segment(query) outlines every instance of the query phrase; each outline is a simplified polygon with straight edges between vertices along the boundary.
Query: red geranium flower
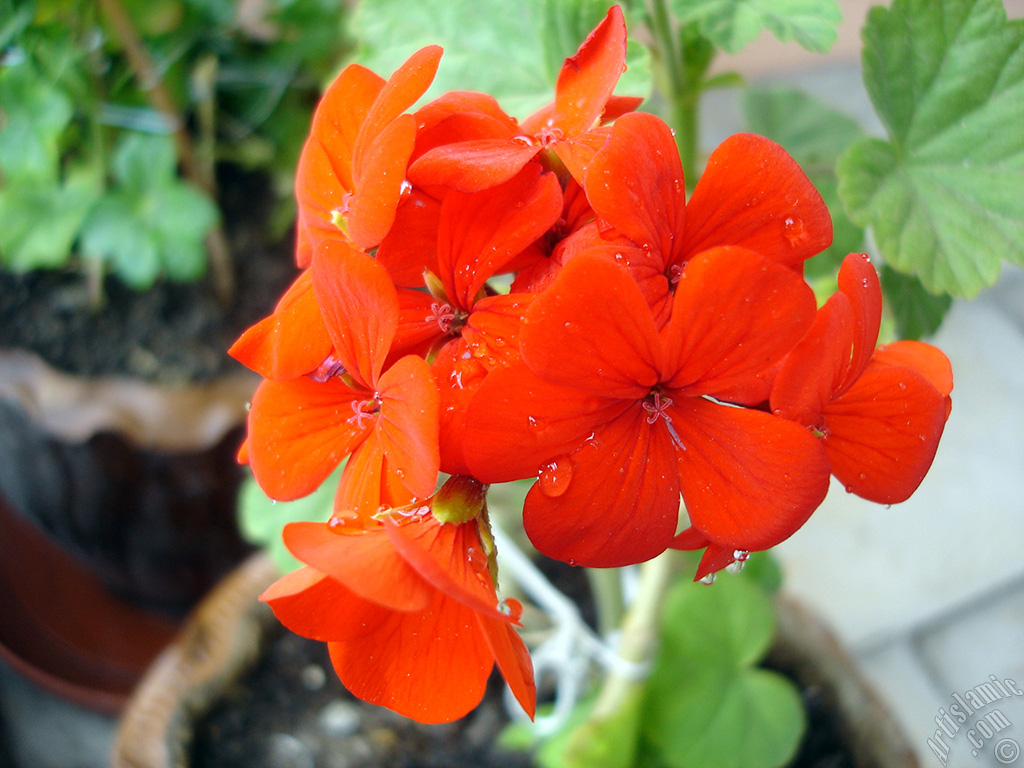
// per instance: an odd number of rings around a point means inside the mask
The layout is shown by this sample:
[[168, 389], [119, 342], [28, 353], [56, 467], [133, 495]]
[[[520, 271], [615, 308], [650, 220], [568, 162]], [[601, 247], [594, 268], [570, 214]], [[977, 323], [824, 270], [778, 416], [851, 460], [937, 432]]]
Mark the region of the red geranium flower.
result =
[[403, 189], [407, 165], [414, 148], [416, 123], [412, 115], [403, 114], [426, 90], [434, 78], [442, 52], [440, 46], [428, 46], [414, 53], [387, 81], [363, 67], [354, 64], [347, 67], [325, 92], [315, 112], [310, 134], [303, 149], [297, 170], [296, 193], [299, 209], [297, 260], [300, 266], [307, 266], [319, 239], [337, 238], [342, 231], [358, 246], [368, 248], [378, 245], [391, 228]]
[[678, 281], [687, 260], [702, 251], [719, 246], [740, 246], [757, 252], [776, 263], [797, 267], [832, 243], [832, 223], [824, 202], [795, 161], [777, 144], [759, 135], [741, 134], [728, 138], [713, 152], [691, 198], [687, 202], [684, 172], [670, 127], [654, 115], [633, 112], [617, 119], [607, 142], [587, 166], [584, 188], [598, 220], [582, 228], [563, 244], [560, 257], [564, 262], [579, 254], [598, 255], [626, 266], [642, 290], [660, 323], [667, 319], [673, 285]]
[[614, 5], [573, 56], [567, 58], [559, 74], [555, 89], [555, 101], [519, 124], [500, 110], [493, 98], [478, 94], [454, 94], [424, 108], [418, 117], [432, 129], [429, 139], [434, 146], [413, 162], [408, 177], [418, 186], [442, 185], [465, 192], [481, 190], [508, 181], [543, 150], [550, 150], [575, 178], [582, 179], [584, 166], [606, 139], [606, 129], [596, 127], [600, 121], [611, 119], [639, 105], [640, 99], [613, 99], [612, 93], [625, 67], [627, 35], [621, 8]]
[[274, 499], [295, 499], [312, 492], [343, 459], [351, 454], [339, 487], [338, 507], [368, 513], [376, 511], [383, 489], [393, 489], [383, 497], [393, 503], [415, 497], [424, 498], [434, 490], [438, 468], [438, 392], [428, 365], [423, 359], [409, 355], [383, 370], [398, 323], [398, 296], [383, 265], [337, 240], [324, 240], [316, 250], [311, 270], [312, 284], [333, 349], [328, 365], [316, 375], [280, 381], [264, 380], [255, 393], [249, 415], [248, 454], [252, 470], [262, 489]]
[[498, 604], [491, 569], [490, 549], [481, 538], [483, 487], [468, 478], [453, 478], [437, 495], [475, 497], [475, 504], [454, 503], [454, 522], [441, 522], [436, 498], [420, 506], [391, 510], [383, 519], [356, 530], [320, 523], [296, 523], [285, 527], [284, 542], [297, 557], [310, 565], [281, 578], [262, 595], [282, 623], [299, 634], [328, 642], [332, 664], [344, 685], [356, 696], [422, 722], [447, 722], [463, 716], [480, 701], [495, 661], [520, 704], [532, 718], [535, 708], [535, 687], [529, 653], [513, 627], [519, 623], [520, 605], [512, 599]]
[[866, 255], [849, 254], [839, 271], [839, 290], [821, 308], [807, 336], [789, 354], [776, 377], [771, 396], [772, 412], [812, 428], [823, 444], [832, 472], [849, 491], [880, 504], [905, 501], [918, 487], [931, 464], [948, 415], [952, 379], [948, 359], [936, 348], [917, 342], [901, 342], [874, 352], [881, 318], [882, 297], [877, 275]]
[[395, 344], [398, 354], [414, 351], [431, 356], [441, 399], [441, 470], [452, 474], [467, 474], [463, 435], [466, 405], [486, 372], [517, 359], [520, 318], [534, 296], [530, 294], [495, 294], [486, 289], [486, 281], [541, 236], [557, 221], [562, 209], [561, 189], [553, 173], [542, 173], [540, 167], [532, 163], [513, 178], [500, 186], [474, 193], [450, 192], [441, 204], [436, 241], [437, 260], [426, 284], [430, 292], [403, 290], [398, 295], [403, 314]]
[[616, 566], [648, 560], [668, 547], [676, 532], [680, 493], [694, 525], [715, 541], [735, 549], [765, 549], [793, 534], [825, 496], [829, 472], [821, 447], [808, 430], [767, 413], [717, 401], [715, 395], [744, 386], [783, 356], [809, 327], [814, 315], [814, 296], [798, 275], [745, 249], [720, 247], [690, 259], [676, 288], [670, 321], [660, 332], [640, 290], [622, 267], [600, 258], [581, 256], [569, 262], [525, 314], [520, 340], [522, 363], [489, 373], [469, 407], [467, 441], [475, 447], [467, 458], [474, 475], [487, 483], [540, 475], [525, 502], [524, 523], [531, 540], [542, 553], [583, 566]]

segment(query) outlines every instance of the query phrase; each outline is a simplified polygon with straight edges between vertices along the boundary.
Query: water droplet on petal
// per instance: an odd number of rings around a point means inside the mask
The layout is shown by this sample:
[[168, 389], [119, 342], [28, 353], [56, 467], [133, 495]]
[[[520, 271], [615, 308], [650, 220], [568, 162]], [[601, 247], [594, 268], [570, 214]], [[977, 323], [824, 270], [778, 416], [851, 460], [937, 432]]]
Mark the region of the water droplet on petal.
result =
[[539, 482], [541, 490], [546, 496], [553, 497], [561, 496], [566, 492], [573, 475], [574, 468], [572, 460], [569, 456], [560, 456], [542, 467], [539, 473]]
[[716, 578], [716, 573], [709, 573], [702, 577], [700, 580], [701, 583], [707, 585], [711, 585], [715, 582]]
[[478, 549], [473, 547], [469, 547], [466, 552], [467, 556], [467, 560], [471, 568], [478, 573], [489, 571], [489, 565], [487, 556], [483, 552]]
[[410, 181], [403, 179], [400, 185], [400, 195], [403, 196], [407, 195], [412, 192], [413, 187]]
[[804, 222], [798, 218], [788, 217], [784, 220], [783, 227], [783, 234], [790, 246], [795, 247], [806, 239], [806, 228]]

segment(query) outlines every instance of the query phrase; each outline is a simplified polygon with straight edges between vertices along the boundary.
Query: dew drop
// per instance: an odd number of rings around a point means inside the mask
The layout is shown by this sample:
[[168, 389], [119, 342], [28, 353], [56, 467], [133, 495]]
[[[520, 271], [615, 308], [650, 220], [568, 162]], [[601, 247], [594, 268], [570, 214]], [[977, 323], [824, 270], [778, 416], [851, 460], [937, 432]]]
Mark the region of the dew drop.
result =
[[794, 247], [801, 243], [806, 237], [806, 228], [803, 220], [796, 218], [788, 217], [784, 220], [783, 227], [783, 233], [785, 238], [790, 245]]
[[708, 573], [700, 579], [701, 584], [710, 585], [714, 584], [716, 577], [716, 573]]
[[487, 556], [483, 552], [478, 549], [470, 546], [467, 550], [467, 560], [471, 568], [478, 574], [485, 572], [489, 572], [489, 565]]
[[549, 497], [558, 497], [564, 494], [568, 488], [573, 474], [573, 462], [569, 456], [561, 456], [541, 467], [539, 474], [539, 484], [542, 492]]
[[532, 416], [528, 416], [527, 418], [529, 426], [534, 427], [534, 428], [538, 426], [538, 422], [536, 418]]
[[399, 189], [401, 197], [407, 195], [412, 191], [413, 187], [410, 181], [403, 179], [401, 183]]

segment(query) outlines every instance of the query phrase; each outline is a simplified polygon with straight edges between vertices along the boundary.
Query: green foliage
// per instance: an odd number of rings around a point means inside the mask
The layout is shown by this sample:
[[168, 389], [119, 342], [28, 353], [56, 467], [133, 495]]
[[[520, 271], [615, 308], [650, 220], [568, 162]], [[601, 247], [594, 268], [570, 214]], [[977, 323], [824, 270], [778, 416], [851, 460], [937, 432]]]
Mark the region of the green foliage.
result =
[[174, 280], [192, 280], [204, 274], [206, 261], [203, 238], [217, 220], [217, 210], [205, 195], [177, 178], [173, 143], [169, 137], [134, 133], [124, 135], [112, 159], [113, 184], [97, 203], [84, 223], [82, 234], [82, 249], [86, 257], [104, 261], [125, 284], [136, 289], [148, 289], [162, 273]]
[[285, 525], [291, 522], [314, 521], [326, 521], [331, 517], [334, 494], [340, 474], [340, 469], [310, 495], [291, 502], [279, 502], [269, 499], [250, 475], [243, 483], [239, 494], [237, 511], [239, 527], [243, 537], [251, 543], [266, 549], [283, 574], [299, 568], [303, 564], [292, 556], [283, 543], [281, 534]]
[[701, 33], [718, 48], [729, 53], [737, 53], [766, 29], [783, 42], [793, 40], [806, 49], [817, 52], [827, 52], [837, 39], [837, 30], [841, 17], [837, 0], [668, 0], [669, 6], [682, 24], [696, 24]]
[[723, 576], [710, 588], [700, 584], [680, 583], [672, 591], [665, 606], [662, 645], [648, 685], [646, 705], [643, 716], [643, 737], [658, 752], [658, 763], [673, 768], [770, 768], [784, 764], [794, 755], [804, 728], [804, 714], [798, 693], [787, 679], [755, 666], [767, 651], [774, 633], [774, 612], [769, 596], [748, 579]]
[[236, 162], [291, 178], [322, 83], [332, 75], [347, 46], [344, 28], [346, 5], [335, 0], [272, 0], [251, 5], [245, 14], [236, 0], [119, 0], [178, 117], [171, 120], [151, 103], [153, 73], [135, 71], [128, 42], [96, 3], [61, 0], [0, 1], [0, 48], [4, 55], [0, 87], [0, 267], [20, 271], [43, 268], [80, 268], [88, 260], [99, 260], [128, 285], [142, 290], [159, 277], [189, 281], [205, 273], [206, 252], [201, 240], [217, 219], [212, 201], [193, 184], [184, 184], [177, 176], [183, 164], [169, 138], [179, 119], [188, 127], [201, 173], [193, 173], [192, 181], [211, 188], [216, 161]]
[[[753, 553], [740, 575], [722, 573], [712, 587], [685, 579], [673, 585], [662, 611], [659, 653], [645, 685], [625, 688], [618, 707], [601, 718], [594, 717], [595, 696], [578, 703], [564, 728], [535, 748], [535, 761], [545, 768], [587, 768], [598, 765], [611, 768], [779, 768], [794, 756], [805, 728], [805, 715], [798, 691], [788, 679], [758, 666], [774, 641], [775, 617], [772, 597], [782, 580], [776, 561], [766, 553]], [[507, 749], [529, 749], [532, 745], [530, 727], [519, 724], [508, 727], [500, 742]], [[683, 573], [692, 573], [689, 553], [680, 553]]]
[[[427, 44], [441, 44], [445, 50], [438, 73], [427, 99], [449, 90], [478, 90], [492, 94], [507, 112], [521, 119], [552, 100], [555, 80], [564, 59], [571, 55], [608, 10], [608, 3], [591, 0], [526, 0], [517, 4], [498, 0], [421, 0], [413, 5], [403, 0], [362, 0], [353, 18], [353, 33], [359, 43], [358, 61], [386, 77], [417, 49]], [[646, 96], [651, 86], [646, 49], [632, 42], [627, 53], [627, 68], [615, 92], [620, 95]]]
[[888, 132], [888, 141], [863, 139], [846, 151], [839, 163], [840, 195], [853, 221], [871, 228], [884, 261], [898, 272], [917, 276], [929, 292], [967, 298], [996, 281], [1003, 258], [1024, 266], [1024, 84], [1024, 21], [1008, 21], [999, 0], [895, 0], [891, 8], [873, 8], [864, 31], [863, 69], [868, 92]]
[[880, 274], [882, 289], [896, 327], [896, 335], [903, 339], [917, 339], [935, 334], [952, 305], [952, 298], [945, 295], [936, 296], [926, 291], [918, 278], [897, 272], [887, 265], [883, 265]]

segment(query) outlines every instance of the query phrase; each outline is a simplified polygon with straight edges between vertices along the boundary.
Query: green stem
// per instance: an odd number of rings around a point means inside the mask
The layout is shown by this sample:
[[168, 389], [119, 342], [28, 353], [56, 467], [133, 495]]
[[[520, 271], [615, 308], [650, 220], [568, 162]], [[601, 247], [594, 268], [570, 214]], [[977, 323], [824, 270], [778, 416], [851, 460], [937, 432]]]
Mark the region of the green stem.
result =
[[625, 612], [625, 605], [622, 590], [621, 570], [612, 568], [587, 568], [586, 572], [596, 607], [599, 634], [606, 638], [613, 632], [619, 629]]
[[678, 30], [669, 13], [665, 0], [650, 0], [648, 20], [653, 38], [652, 52], [652, 65], [658, 85], [668, 105], [669, 121], [675, 132], [675, 138], [684, 170], [691, 179], [696, 180], [699, 145], [699, 101], [703, 82], [715, 50], [694, 29]]
[[[677, 570], [677, 552], [669, 550], [641, 566], [640, 586], [638, 594], [626, 614], [621, 629], [621, 634], [617, 653], [624, 661], [639, 664], [650, 663], [656, 650], [663, 603]], [[590, 717], [591, 722], [606, 718], [614, 714], [622, 702], [635, 691], [642, 688], [646, 682], [612, 669], [603, 684]]]

